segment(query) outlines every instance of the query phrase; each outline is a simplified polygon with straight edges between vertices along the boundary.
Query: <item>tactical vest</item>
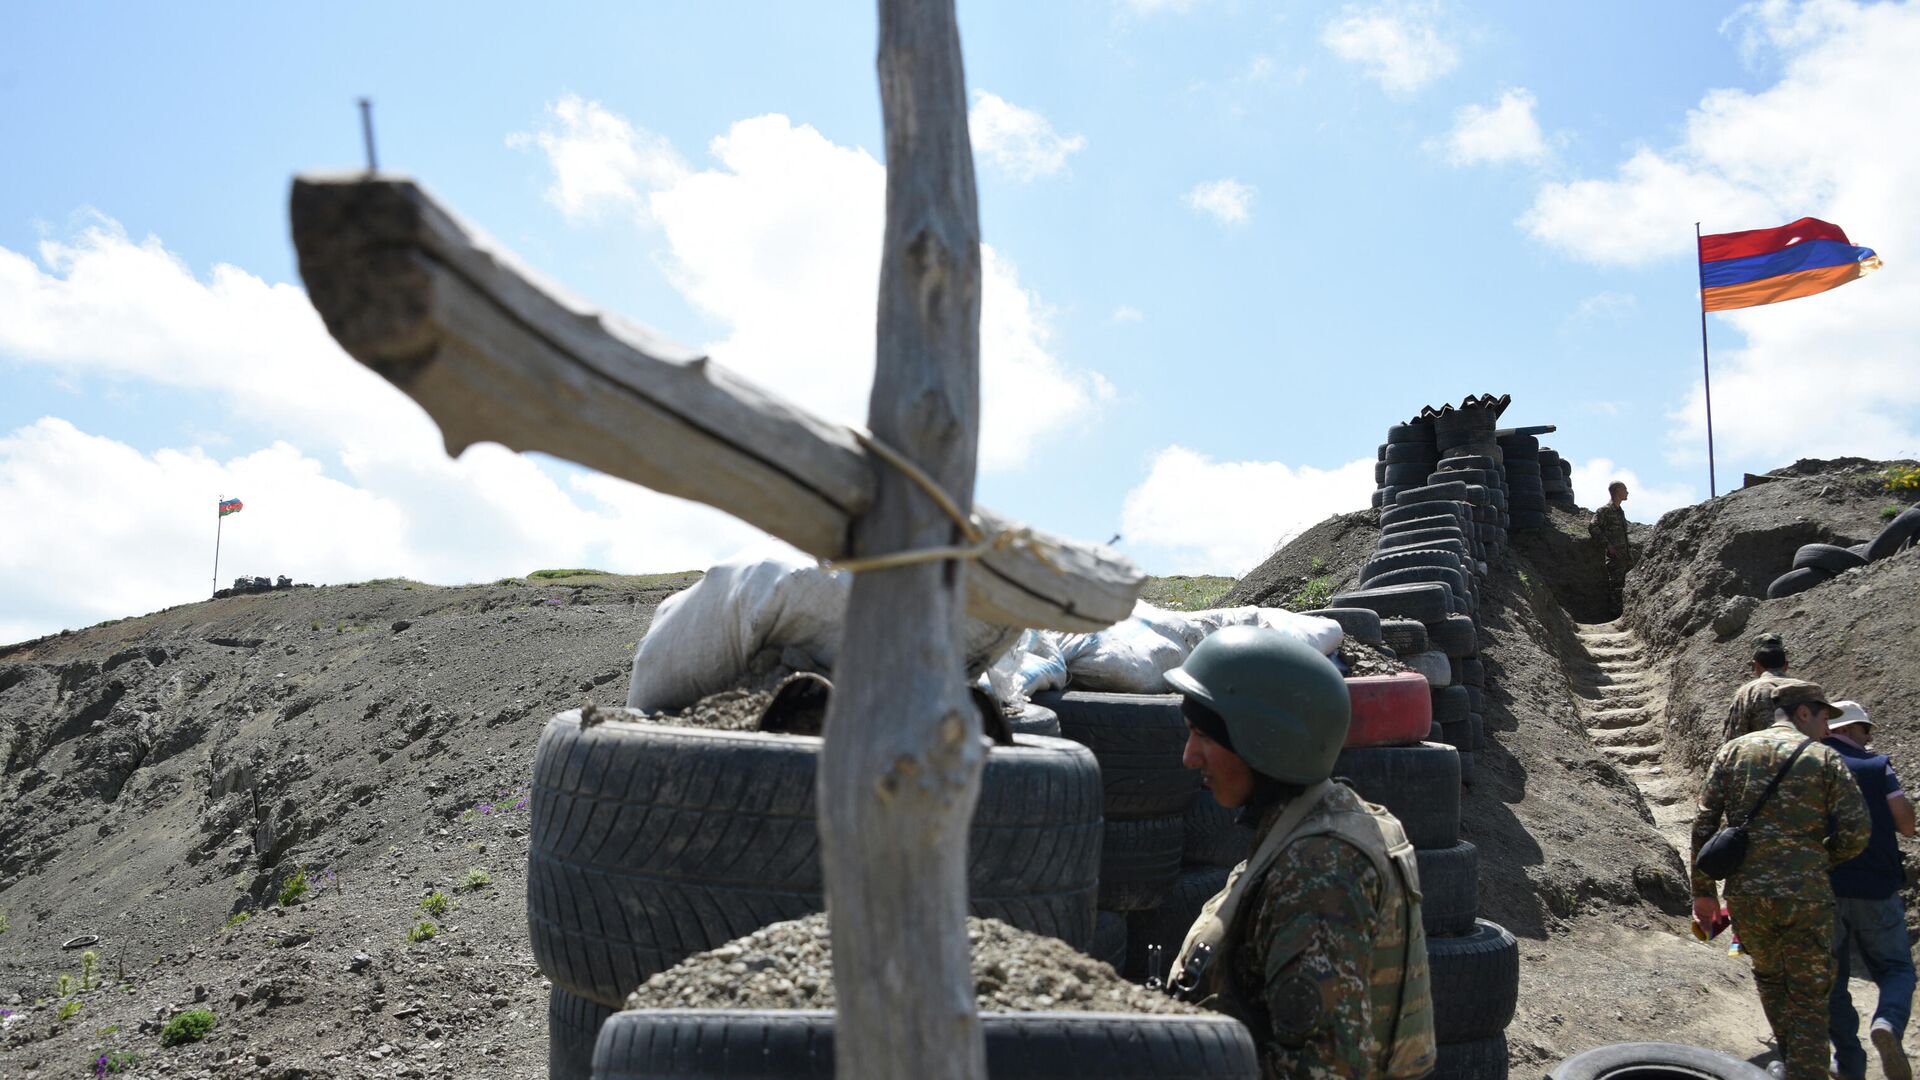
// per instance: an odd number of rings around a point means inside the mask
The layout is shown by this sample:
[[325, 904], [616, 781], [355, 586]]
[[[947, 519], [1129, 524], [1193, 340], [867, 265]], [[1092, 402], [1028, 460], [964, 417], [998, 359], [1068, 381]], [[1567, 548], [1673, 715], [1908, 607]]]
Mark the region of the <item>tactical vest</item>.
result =
[[1369, 857], [1389, 897], [1396, 890], [1406, 899], [1397, 925], [1374, 927], [1370, 995], [1372, 1033], [1376, 1056], [1373, 1076], [1395, 1080], [1426, 1076], [1435, 1065], [1436, 1055], [1426, 947], [1415, 853], [1399, 822], [1382, 807], [1356, 799], [1358, 809], [1320, 807], [1334, 789], [1329, 780], [1308, 788], [1282, 814], [1252, 856], [1233, 870], [1224, 890], [1208, 901], [1183, 944], [1172, 969], [1174, 990], [1188, 1000], [1247, 1021], [1251, 1013], [1234, 983], [1230, 958], [1243, 944], [1246, 920], [1237, 918], [1241, 904], [1252, 896], [1270, 867], [1289, 844], [1308, 836], [1329, 835], [1347, 843]]

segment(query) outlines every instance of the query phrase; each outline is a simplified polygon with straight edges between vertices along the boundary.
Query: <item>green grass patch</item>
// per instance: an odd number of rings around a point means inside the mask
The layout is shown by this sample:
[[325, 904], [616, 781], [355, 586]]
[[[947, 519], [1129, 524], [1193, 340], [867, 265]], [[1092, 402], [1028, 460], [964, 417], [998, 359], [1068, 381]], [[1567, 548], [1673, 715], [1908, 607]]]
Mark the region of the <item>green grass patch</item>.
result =
[[[1884, 520], [1890, 521], [1898, 516], [1904, 508], [1897, 504], [1891, 504], [1882, 508], [1879, 512], [1880, 517]], [[0, 924], [0, 931], [4, 931], [4, 926]]]
[[531, 579], [552, 580], [585, 576], [609, 576], [609, 572], [603, 570], [583, 568], [556, 568], [536, 570], [526, 576]]
[[233, 929], [239, 927], [251, 918], [253, 912], [243, 909], [230, 916], [223, 925], [223, 929]]
[[187, 1009], [169, 1019], [161, 1033], [162, 1046], [172, 1046], [197, 1041], [203, 1038], [213, 1029], [217, 1022], [215, 1014], [208, 1009]]
[[309, 888], [305, 868], [300, 868], [281, 887], [278, 893], [278, 901], [282, 907], [294, 906], [302, 901], [307, 895]]
[[437, 918], [445, 915], [452, 905], [451, 899], [444, 893], [436, 890], [421, 899], [419, 907], [423, 913]]
[[61, 1003], [56, 1012], [58, 1022], [65, 1022], [81, 1011], [83, 1004], [79, 999], [75, 998]]
[[438, 927], [432, 922], [423, 920], [409, 930], [406, 935], [408, 943], [419, 943], [430, 940], [438, 934]]
[[1236, 579], [1230, 577], [1203, 575], [1172, 575], [1146, 578], [1139, 597], [1154, 606], [1169, 610], [1188, 611], [1201, 610], [1217, 606], [1218, 602], [1236, 583]]
[[1309, 579], [1304, 585], [1281, 605], [1292, 612], [1315, 610], [1326, 607], [1334, 590], [1334, 582], [1332, 576], [1320, 576]]
[[477, 890], [491, 884], [491, 878], [487, 871], [478, 867], [474, 867], [467, 870], [456, 886], [456, 890]]

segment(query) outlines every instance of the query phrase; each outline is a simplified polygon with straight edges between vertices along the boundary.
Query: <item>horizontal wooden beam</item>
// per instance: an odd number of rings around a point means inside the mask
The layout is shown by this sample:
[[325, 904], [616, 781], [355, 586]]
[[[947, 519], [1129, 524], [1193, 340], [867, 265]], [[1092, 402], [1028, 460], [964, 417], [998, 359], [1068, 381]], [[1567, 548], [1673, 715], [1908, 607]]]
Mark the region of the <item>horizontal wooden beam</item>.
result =
[[[847, 558], [851, 521], [871, 505], [879, 462], [843, 426], [821, 419], [701, 356], [618, 317], [598, 312], [527, 269], [503, 248], [458, 219], [408, 178], [361, 173], [299, 176], [290, 195], [293, 237], [308, 295], [335, 339], [354, 357], [416, 400], [439, 426], [450, 455], [482, 440], [553, 455], [648, 487], [717, 507], [821, 559]], [[968, 575], [968, 613], [992, 623], [1086, 632], [1128, 617], [1144, 575], [1110, 548], [1034, 532], [1030, 540], [985, 554]], [[989, 533], [1020, 526], [982, 508], [976, 511]]]

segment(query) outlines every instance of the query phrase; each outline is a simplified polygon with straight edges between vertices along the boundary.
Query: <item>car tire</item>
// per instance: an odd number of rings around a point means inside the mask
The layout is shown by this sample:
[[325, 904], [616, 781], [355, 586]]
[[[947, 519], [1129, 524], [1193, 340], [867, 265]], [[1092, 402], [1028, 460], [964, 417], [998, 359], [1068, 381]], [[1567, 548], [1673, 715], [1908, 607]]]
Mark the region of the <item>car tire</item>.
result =
[[1506, 1080], [1509, 1075], [1509, 1050], [1505, 1033], [1490, 1038], [1461, 1043], [1439, 1044], [1435, 1069], [1426, 1080]]
[[1339, 624], [1347, 637], [1365, 643], [1375, 645], [1381, 644], [1380, 616], [1371, 610], [1360, 608], [1323, 608], [1300, 613], [1304, 615], [1329, 619]]
[[1179, 876], [1185, 837], [1185, 814], [1179, 816], [1107, 822], [1102, 841], [1097, 899], [1099, 909], [1124, 912], [1143, 910], [1157, 906]]
[[1562, 1062], [1547, 1073], [1547, 1080], [1770, 1080], [1770, 1074], [1764, 1069], [1725, 1053], [1681, 1044], [1649, 1042], [1611, 1044], [1584, 1051]]
[[1430, 692], [1425, 678], [1414, 671], [1391, 675], [1359, 677], [1346, 679], [1351, 706], [1351, 719], [1345, 746], [1352, 747], [1406, 744], [1420, 741], [1432, 724]]
[[1464, 935], [1474, 930], [1478, 908], [1477, 893], [1478, 849], [1473, 843], [1464, 840], [1448, 848], [1416, 850], [1420, 888], [1422, 895], [1422, 923], [1428, 937]]
[[1833, 576], [1867, 564], [1865, 557], [1841, 546], [1815, 543], [1802, 546], [1796, 552], [1792, 565], [1793, 569], [1813, 567], [1828, 571]]
[[1403, 746], [1345, 749], [1336, 760], [1331, 775], [1345, 779], [1364, 799], [1384, 806], [1398, 818], [1415, 848], [1450, 848], [1460, 841], [1460, 783], [1459, 754], [1451, 747], [1430, 741]]
[[1381, 622], [1381, 632], [1384, 645], [1394, 651], [1397, 656], [1407, 656], [1426, 651], [1430, 648], [1430, 640], [1425, 625], [1417, 620], [1394, 618], [1383, 618]]
[[1429, 638], [1433, 647], [1442, 651], [1450, 658], [1464, 658], [1472, 655], [1478, 651], [1477, 627], [1473, 619], [1465, 616], [1452, 615], [1428, 627]]
[[1906, 544], [1920, 537], [1920, 503], [1900, 513], [1870, 541], [1865, 555], [1868, 561], [1877, 561], [1893, 554]]
[[1457, 936], [1429, 937], [1427, 943], [1435, 1038], [1442, 1043], [1470, 1042], [1500, 1034], [1512, 1020], [1516, 1008], [1519, 978], [1517, 943], [1513, 935], [1497, 923], [1477, 918], [1470, 932]]
[[591, 1080], [594, 1048], [600, 1027], [618, 1010], [553, 986], [549, 992], [548, 1026], [549, 1030], [549, 1080]]
[[1361, 589], [1337, 594], [1332, 598], [1330, 606], [1367, 608], [1387, 617], [1409, 618], [1424, 623], [1438, 621], [1450, 613], [1452, 606], [1452, 591], [1443, 583], [1424, 583]]
[[1832, 578], [1833, 574], [1817, 567], [1806, 567], [1793, 570], [1775, 579], [1769, 584], [1766, 593], [1768, 599], [1785, 598], [1807, 590]]
[[1182, 864], [1189, 866], [1233, 867], [1250, 856], [1254, 834], [1252, 828], [1239, 824], [1239, 810], [1221, 807], [1210, 792], [1204, 789], [1193, 801], [1184, 817]]
[[1178, 694], [1146, 695], [1069, 690], [1035, 694], [1033, 702], [1058, 714], [1062, 736], [1088, 747], [1099, 764], [1104, 792], [1104, 816], [1109, 822], [1181, 815], [1200, 788], [1200, 773], [1181, 764], [1188, 728], [1181, 714]]

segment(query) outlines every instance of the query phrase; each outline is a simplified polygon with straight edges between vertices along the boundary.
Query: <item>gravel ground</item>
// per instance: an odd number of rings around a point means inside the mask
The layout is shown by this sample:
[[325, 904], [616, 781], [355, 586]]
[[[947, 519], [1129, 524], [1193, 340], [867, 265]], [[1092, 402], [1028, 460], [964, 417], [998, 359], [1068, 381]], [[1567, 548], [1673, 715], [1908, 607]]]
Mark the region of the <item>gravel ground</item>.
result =
[[1389, 652], [1379, 647], [1347, 638], [1342, 641], [1337, 651], [1338, 658], [1346, 665], [1348, 677], [1358, 677], [1394, 674], [1410, 670]]
[[[827, 915], [821, 914], [799, 920], [777, 923], [711, 951], [695, 955], [648, 980], [627, 999], [628, 1008], [725, 1008], [832, 1009], [835, 1003]], [[1110, 1012], [1205, 1015], [1206, 1011], [1125, 980], [1105, 963], [1090, 958], [1057, 939], [1023, 931], [996, 919], [968, 918], [977, 1001], [981, 1010], [1026, 1012], [1047, 1011]]]

